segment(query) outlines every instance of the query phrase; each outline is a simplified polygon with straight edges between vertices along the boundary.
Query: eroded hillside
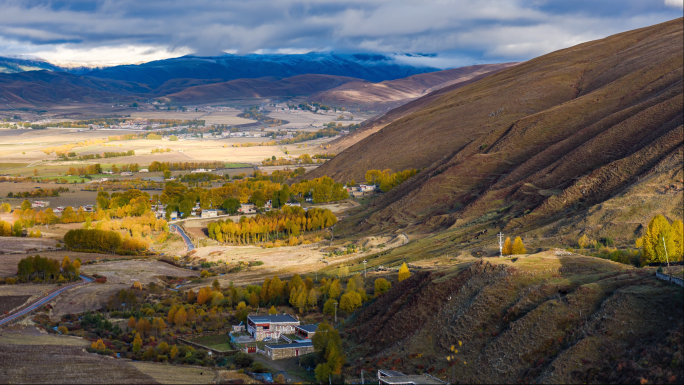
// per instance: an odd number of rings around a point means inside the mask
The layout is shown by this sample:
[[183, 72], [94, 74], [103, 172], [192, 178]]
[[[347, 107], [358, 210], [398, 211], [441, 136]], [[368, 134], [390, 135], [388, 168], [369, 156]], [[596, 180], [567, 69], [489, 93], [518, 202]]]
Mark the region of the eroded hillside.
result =
[[[362, 180], [366, 170], [389, 168], [396, 171], [412, 168], [425, 168], [413, 178], [373, 202], [369, 210], [350, 226], [355, 231], [381, 232], [401, 228], [417, 235], [447, 229], [456, 238], [478, 226], [521, 232], [546, 226], [564, 218], [572, 218], [610, 199], [652, 173], [654, 169], [671, 167], [681, 155], [684, 138], [682, 107], [683, 98], [682, 18], [669, 22], [612, 36], [552, 53], [526, 62], [445, 94], [420, 109], [397, 120], [343, 152], [307, 177], [329, 175], [338, 180]], [[676, 188], [670, 202], [681, 202], [681, 189]], [[672, 176], [668, 184], [681, 184], [681, 177]], [[672, 217], [675, 212], [651, 210], [649, 216], [656, 212]], [[642, 225], [641, 221], [628, 229], [633, 234]]]
[[453, 382], [503, 383], [537, 382], [552, 383], [635, 383], [644, 379], [651, 383], [681, 383], [684, 361], [682, 354], [684, 303], [682, 288], [656, 279], [652, 269], [639, 269], [595, 258], [576, 255], [557, 256], [552, 251], [514, 259], [491, 259], [470, 263], [457, 263], [452, 269], [429, 273], [419, 273], [400, 283], [363, 310], [344, 330], [347, 340], [347, 353], [355, 370], [389, 369], [394, 367], [406, 373], [425, 372]]

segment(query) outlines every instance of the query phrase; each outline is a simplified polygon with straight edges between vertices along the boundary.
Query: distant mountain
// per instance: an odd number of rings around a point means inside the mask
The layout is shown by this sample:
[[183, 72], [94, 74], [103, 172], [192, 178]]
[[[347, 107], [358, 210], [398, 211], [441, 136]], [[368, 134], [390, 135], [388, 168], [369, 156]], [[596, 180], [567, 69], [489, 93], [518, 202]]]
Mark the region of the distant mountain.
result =
[[12, 102], [18, 106], [31, 105], [42, 105], [78, 102], [106, 102], [130, 100], [135, 96], [151, 92], [150, 88], [145, 85], [114, 80], [93, 78], [55, 71], [40, 70], [9, 74], [0, 74], [0, 98], [5, 99], [1, 102]]
[[240, 79], [225, 82], [202, 85], [187, 88], [179, 92], [166, 95], [167, 98], [176, 103], [203, 103], [254, 98], [276, 98], [286, 96], [304, 96], [337, 87], [343, 84], [351, 82], [359, 83], [365, 81], [355, 78], [329, 75], [305, 74], [282, 79], [274, 78]]
[[59, 67], [42, 60], [34, 60], [5, 57], [0, 57], [0, 73], [8, 74], [40, 70], [61, 71], [63, 70]]
[[362, 82], [349, 82], [335, 88], [313, 94], [309, 97], [309, 101], [350, 108], [361, 108], [385, 111], [400, 106], [420, 97], [442, 88], [471, 79], [483, 74], [512, 66], [519, 63], [504, 63], [500, 64], [491, 64], [477, 65], [415, 75], [404, 78], [376, 83]]
[[172, 79], [184, 78], [205, 79], [222, 79], [226, 81], [238, 79], [270, 77], [283, 78], [306, 74], [332, 75], [356, 78], [376, 82], [404, 78], [412, 75], [437, 71], [440, 69], [429, 67], [416, 67], [398, 63], [393, 57], [375, 54], [355, 54], [309, 53], [298, 55], [261, 55], [253, 54], [241, 56], [231, 55], [208, 57], [187, 56], [150, 62], [138, 65], [126, 65], [105, 68], [87, 73], [88, 76], [143, 83], [156, 87]]

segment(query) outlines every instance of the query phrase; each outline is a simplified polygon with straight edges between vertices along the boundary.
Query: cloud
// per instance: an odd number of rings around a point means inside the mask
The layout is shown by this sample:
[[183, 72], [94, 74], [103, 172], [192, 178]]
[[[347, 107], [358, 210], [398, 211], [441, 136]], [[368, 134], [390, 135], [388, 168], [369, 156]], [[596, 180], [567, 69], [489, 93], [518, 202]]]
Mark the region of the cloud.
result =
[[0, 0], [0, 55], [40, 55], [49, 60], [109, 63], [125, 63], [159, 59], [193, 53], [199, 55], [218, 55], [224, 52], [240, 54], [259, 52], [289, 54], [313, 51], [405, 53], [428, 52], [438, 56], [405, 59], [415, 63], [433, 61], [441, 68], [485, 62], [523, 60], [583, 42], [681, 17], [682, 0], [665, 0], [659, 4], [649, 0], [578, 0], [562, 2], [547, 0], [481, 0], [476, 2], [464, 0], [349, 0], [225, 0], [197, 0], [190, 2], [183, 0], [97, 0], [86, 2], [75, 0]]

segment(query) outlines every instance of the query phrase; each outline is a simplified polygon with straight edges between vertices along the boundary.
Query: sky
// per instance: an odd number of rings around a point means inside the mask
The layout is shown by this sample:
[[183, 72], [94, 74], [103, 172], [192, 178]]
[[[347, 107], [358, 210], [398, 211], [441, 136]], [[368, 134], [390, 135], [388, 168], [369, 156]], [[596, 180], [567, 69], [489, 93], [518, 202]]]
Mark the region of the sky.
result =
[[409, 58], [398, 54], [398, 59], [409, 64], [448, 68], [472, 64], [527, 60], [562, 48], [682, 17], [684, 0], [388, 0], [337, 1], [263, 0], [60, 0], [0, 0], [0, 56], [39, 58], [61, 65], [111, 65], [144, 62], [192, 54], [206, 56], [222, 54], [336, 52], [344, 53], [375, 52], [387, 54], [421, 53], [432, 55]]

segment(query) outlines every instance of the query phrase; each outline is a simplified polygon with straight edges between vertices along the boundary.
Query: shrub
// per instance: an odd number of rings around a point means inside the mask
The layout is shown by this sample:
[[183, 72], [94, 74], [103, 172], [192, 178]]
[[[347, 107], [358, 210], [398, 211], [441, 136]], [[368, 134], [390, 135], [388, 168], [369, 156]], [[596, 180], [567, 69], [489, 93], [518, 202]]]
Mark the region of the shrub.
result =
[[6, 278], [5, 282], [7, 283], [5, 284], [12, 285], [16, 283], [16, 279], [14, 278]]
[[65, 326], [61, 325], [63, 326], [59, 326], [58, 329], [57, 329], [60, 334], [66, 334], [68, 333], [68, 329]]
[[248, 367], [253, 364], [254, 359], [248, 354], [243, 352], [240, 352], [235, 355], [235, 364], [239, 366], [240, 367]]

